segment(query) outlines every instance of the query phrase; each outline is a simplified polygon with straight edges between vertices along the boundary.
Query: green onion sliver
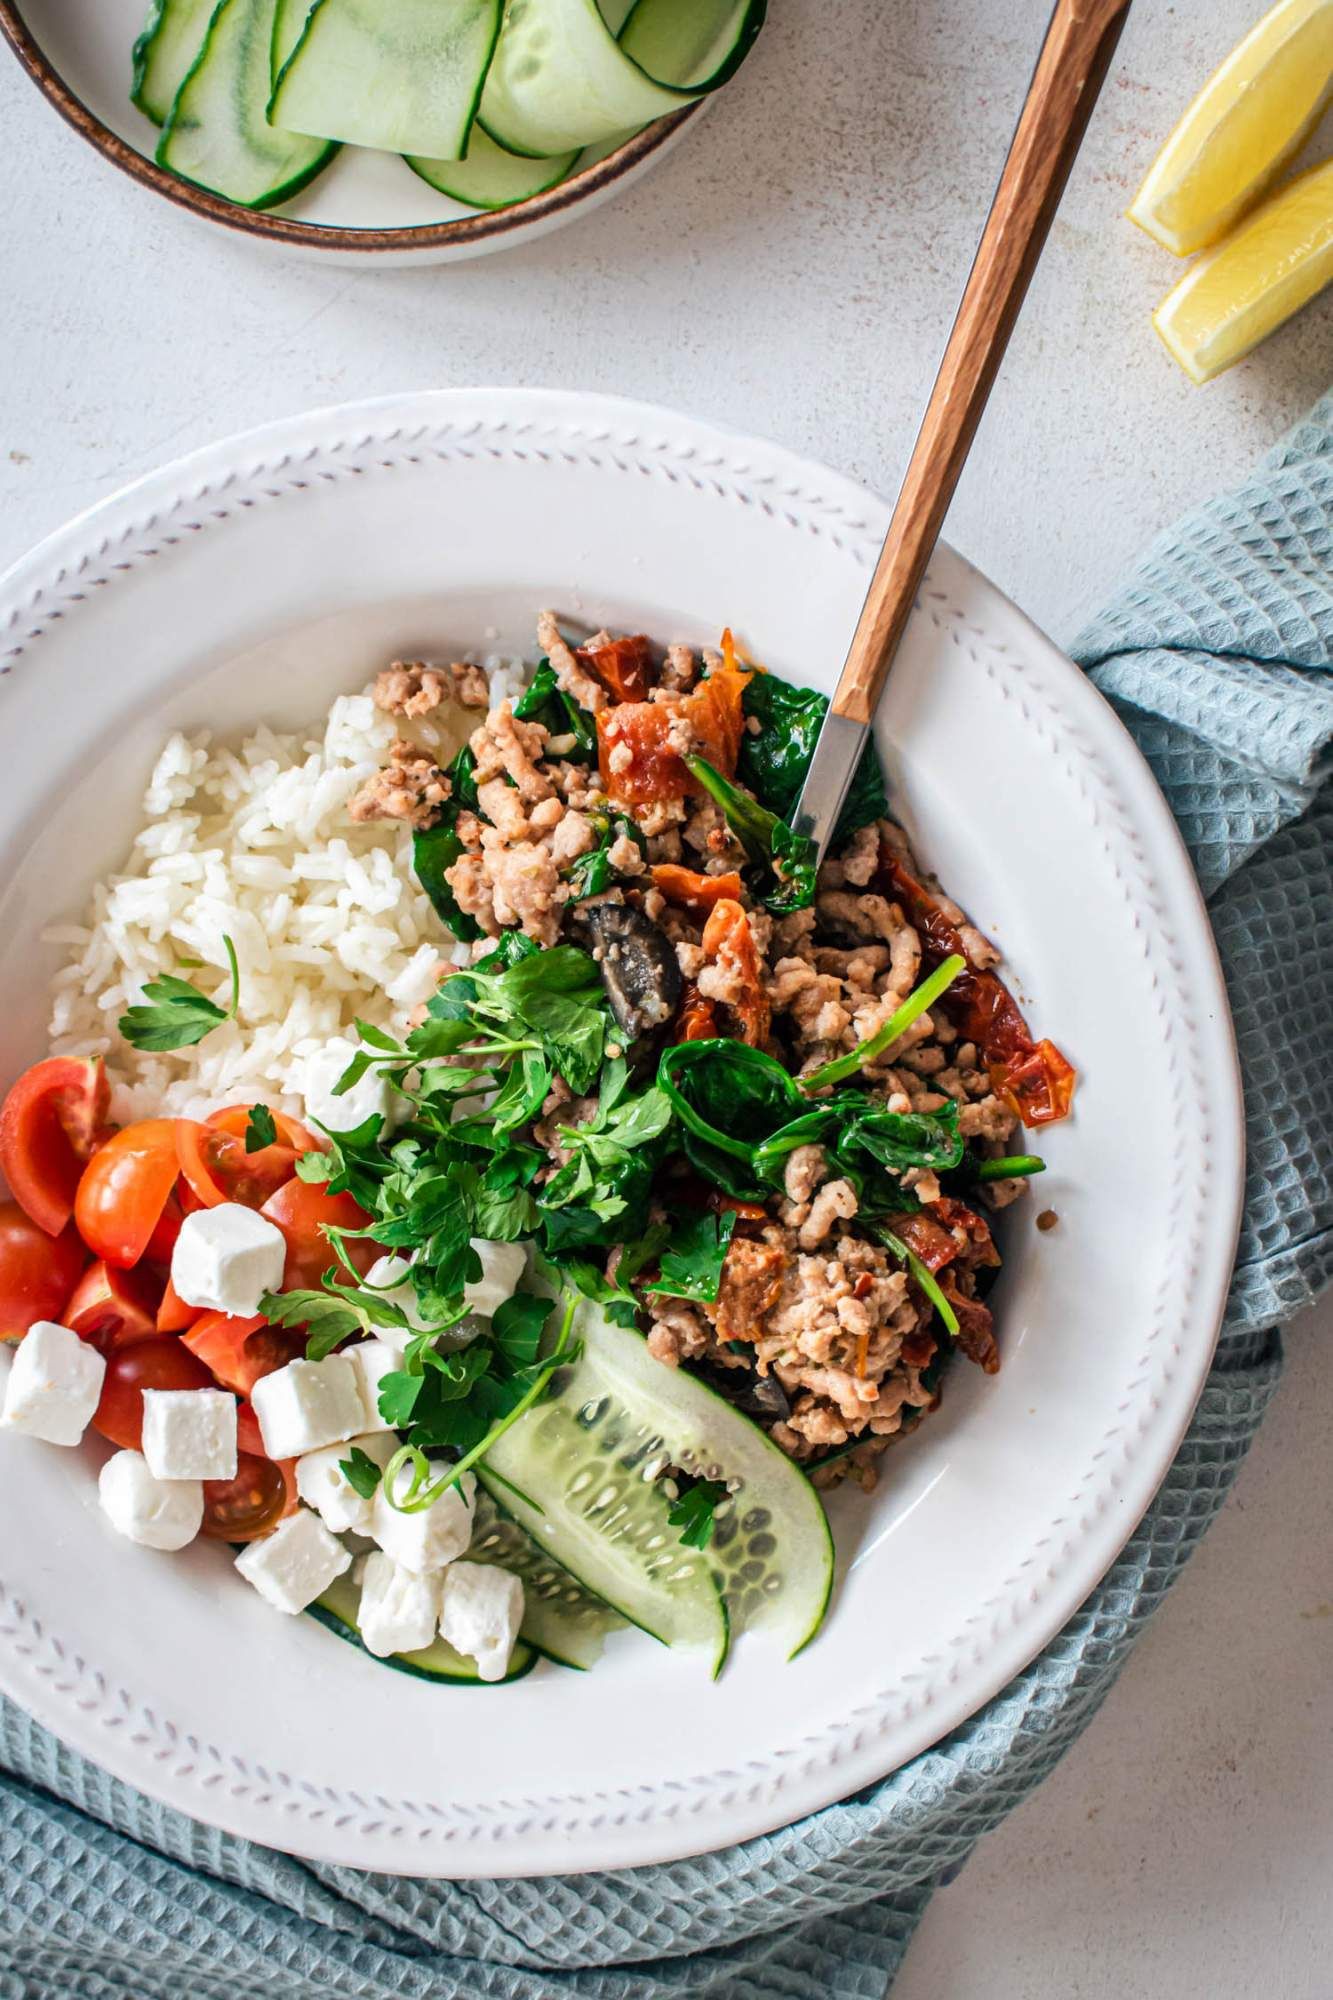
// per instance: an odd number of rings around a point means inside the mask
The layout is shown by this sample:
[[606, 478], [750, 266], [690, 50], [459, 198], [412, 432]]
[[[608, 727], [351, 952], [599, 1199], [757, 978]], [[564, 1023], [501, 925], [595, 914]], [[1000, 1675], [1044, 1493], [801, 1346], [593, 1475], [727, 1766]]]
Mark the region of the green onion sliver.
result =
[[878, 1031], [854, 1049], [800, 1080], [802, 1089], [809, 1092], [843, 1080], [876, 1059], [898, 1039], [914, 1021], [940, 997], [966, 967], [966, 960], [955, 953], [943, 961], [907, 998], [902, 1005]]
[[957, 1315], [934, 1275], [921, 1260], [903, 1241], [887, 1230], [880, 1229], [881, 1239], [893, 1254], [906, 1263], [910, 1274], [934, 1307], [950, 1335], [956, 1338], [960, 1330]]
[[976, 1179], [985, 1182], [1033, 1176], [1046, 1170], [1046, 1161], [1038, 1156], [1019, 1155], [989, 1159], [982, 1162], [976, 1168]]

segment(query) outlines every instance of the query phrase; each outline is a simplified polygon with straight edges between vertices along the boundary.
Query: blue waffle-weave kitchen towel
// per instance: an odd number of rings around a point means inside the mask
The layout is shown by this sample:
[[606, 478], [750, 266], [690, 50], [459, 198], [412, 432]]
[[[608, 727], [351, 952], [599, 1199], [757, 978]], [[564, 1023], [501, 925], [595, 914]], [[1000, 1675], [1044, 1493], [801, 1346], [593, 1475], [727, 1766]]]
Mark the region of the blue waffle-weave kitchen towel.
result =
[[934, 1883], [1044, 1777], [1095, 1711], [1145, 1623], [1219, 1508], [1276, 1384], [1282, 1356], [1276, 1326], [1313, 1298], [1333, 1267], [1333, 1073], [1327, 1060], [1333, 971], [1333, 795], [1320, 790], [1333, 728], [1333, 395], [1235, 492], [1201, 510], [1155, 544], [1075, 650], [1136, 737], [1176, 813], [1206, 890], [1231, 993], [1246, 1080], [1249, 1174], [1238, 1265], [1218, 1357], [1185, 1442], [1151, 1510], [1108, 1577], [1042, 1656], [968, 1725], [886, 1781], [793, 1827], [718, 1855], [627, 1874], [437, 1885], [306, 1864], [210, 1831], [148, 1801], [75, 1756], [9, 1704], [0, 1704], [0, 1807], [5, 1903], [0, 1922], [0, 2000], [427, 2000], [640, 2000], [675, 1994], [693, 2000], [880, 2000]]

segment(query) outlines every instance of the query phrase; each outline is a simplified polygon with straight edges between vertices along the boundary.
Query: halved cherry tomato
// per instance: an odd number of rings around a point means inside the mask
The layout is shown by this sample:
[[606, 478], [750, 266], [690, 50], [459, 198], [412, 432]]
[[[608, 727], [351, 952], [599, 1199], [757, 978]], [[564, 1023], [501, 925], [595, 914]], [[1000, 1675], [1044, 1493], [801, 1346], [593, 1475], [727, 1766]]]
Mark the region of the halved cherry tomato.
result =
[[177, 1192], [173, 1191], [160, 1215], [146, 1246], [144, 1256], [150, 1262], [162, 1265], [168, 1265], [183, 1221], [183, 1212]]
[[249, 1542], [269, 1534], [291, 1509], [290, 1503], [295, 1497], [294, 1477], [289, 1462], [274, 1461], [265, 1456], [239, 1451], [236, 1476], [229, 1481], [203, 1481], [204, 1515], [201, 1531], [204, 1536], [234, 1543]]
[[220, 1384], [248, 1397], [256, 1381], [305, 1353], [306, 1339], [301, 1333], [268, 1325], [262, 1316], [240, 1317], [212, 1311], [201, 1314], [181, 1336], [184, 1345], [206, 1365]]
[[117, 1348], [108, 1357], [102, 1393], [92, 1424], [104, 1436], [121, 1448], [139, 1450], [142, 1440], [143, 1390], [183, 1390], [213, 1387], [210, 1371], [175, 1338], [152, 1336]]
[[[331, 1197], [321, 1184], [312, 1184], [293, 1177], [264, 1204], [261, 1212], [279, 1227], [288, 1244], [281, 1290], [316, 1288], [320, 1285], [325, 1271], [338, 1261], [325, 1233], [328, 1228], [361, 1229], [372, 1219], [347, 1193]], [[355, 1268], [363, 1275], [384, 1251], [368, 1238], [349, 1241], [346, 1250]]]
[[137, 1122], [112, 1135], [91, 1158], [81, 1177], [75, 1200], [75, 1222], [91, 1252], [124, 1269], [138, 1262], [145, 1252], [172, 1191], [178, 1173], [176, 1120], [155, 1119]]
[[65, 1307], [62, 1323], [105, 1353], [155, 1334], [160, 1281], [143, 1269], [120, 1270], [99, 1260], [88, 1267]]
[[79, 1281], [86, 1262], [86, 1251], [72, 1224], [53, 1238], [16, 1201], [0, 1202], [0, 1340], [19, 1339], [39, 1320], [61, 1321], [61, 1314]]
[[[313, 1135], [306, 1126], [282, 1111], [274, 1109], [270, 1112], [278, 1135], [276, 1143], [294, 1149], [298, 1154], [318, 1150], [327, 1150], [327, 1143]], [[255, 1105], [246, 1103], [226, 1107], [211, 1114], [205, 1121], [207, 1126], [243, 1140]], [[259, 1155], [250, 1155], [252, 1160]]]
[[201, 1309], [190, 1305], [182, 1300], [168, 1276], [157, 1313], [156, 1330], [160, 1333], [178, 1333], [191, 1326], [200, 1315]]
[[26, 1070], [10, 1089], [0, 1110], [0, 1169], [15, 1199], [49, 1236], [58, 1236], [70, 1220], [82, 1172], [106, 1118], [109, 1092], [102, 1059], [51, 1058]]
[[200, 1203], [208, 1208], [230, 1202], [260, 1209], [265, 1201], [292, 1177], [298, 1155], [293, 1147], [277, 1143], [246, 1154], [243, 1136], [209, 1125], [180, 1120], [177, 1132], [179, 1162], [186, 1184]]

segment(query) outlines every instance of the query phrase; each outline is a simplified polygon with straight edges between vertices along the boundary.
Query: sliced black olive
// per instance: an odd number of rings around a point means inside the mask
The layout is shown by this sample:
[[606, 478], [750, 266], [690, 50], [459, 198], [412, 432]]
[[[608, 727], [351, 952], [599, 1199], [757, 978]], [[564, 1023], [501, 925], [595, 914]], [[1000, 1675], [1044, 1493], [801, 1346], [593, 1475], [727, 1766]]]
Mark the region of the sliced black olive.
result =
[[674, 948], [660, 928], [642, 910], [627, 904], [606, 902], [586, 907], [579, 914], [594, 939], [600, 975], [616, 1020], [630, 1044], [645, 1035], [665, 1028], [675, 1016], [682, 989], [682, 979]]

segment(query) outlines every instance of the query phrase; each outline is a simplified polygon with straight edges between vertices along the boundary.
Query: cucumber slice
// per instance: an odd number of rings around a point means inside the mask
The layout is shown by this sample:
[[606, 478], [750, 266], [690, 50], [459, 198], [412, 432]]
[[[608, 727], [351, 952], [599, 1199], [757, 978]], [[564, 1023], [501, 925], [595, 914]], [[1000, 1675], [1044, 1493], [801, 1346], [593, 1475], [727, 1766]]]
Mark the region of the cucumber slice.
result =
[[389, 7], [375, 5], [373, 0], [314, 0], [302, 37], [280, 73], [269, 107], [271, 119], [287, 129], [429, 159], [462, 160], [500, 27], [501, 0], [397, 0]]
[[[669, 1643], [702, 1642], [705, 1608], [691, 1558], [667, 1520], [668, 1504], [659, 1482], [643, 1478], [644, 1467], [669, 1465], [732, 1485], [733, 1499], [718, 1515], [706, 1563], [720, 1585], [734, 1628], [767, 1631], [790, 1657], [811, 1639], [822, 1621], [832, 1585], [833, 1547], [824, 1508], [810, 1481], [759, 1429], [698, 1379], [654, 1361], [642, 1337], [589, 1308], [579, 1321], [584, 1350], [555, 1393], [513, 1424], [478, 1469], [481, 1478], [534, 1539], [600, 1597]], [[541, 1515], [495, 1485], [494, 1474], [514, 1483], [544, 1510]]]
[[[767, 0], [661, 0], [636, 30], [631, 9], [619, 42], [595, 0], [506, 0], [505, 19], [483, 95], [480, 115], [489, 134], [512, 151], [542, 155], [605, 142], [680, 108], [733, 73], [762, 25]], [[623, 42], [628, 35], [661, 67], [651, 70]], [[608, 0], [614, 22], [622, 10]]]
[[156, 153], [157, 162], [180, 176], [246, 206], [263, 209], [290, 198], [320, 172], [338, 149], [326, 141], [275, 129], [265, 118], [276, 0], [218, 0], [202, 45], [171, 106]]
[[515, 151], [544, 156], [605, 141], [680, 108], [690, 96], [657, 83], [622, 53], [593, 0], [507, 0], [504, 24], [485, 85], [480, 114], [488, 132], [503, 145]]
[[549, 1556], [483, 1490], [478, 1492], [473, 1540], [468, 1554], [478, 1560], [497, 1564], [522, 1578], [526, 1605], [519, 1637], [548, 1657], [576, 1669], [589, 1669], [601, 1654], [606, 1633], [624, 1625], [624, 1620]]
[[274, 16], [270, 70], [272, 88], [300, 40], [308, 20], [313, 0], [277, 0]]
[[178, 91], [202, 44], [216, 0], [154, 0], [146, 25], [133, 46], [131, 101], [157, 125], [164, 124]]
[[360, 1591], [345, 1575], [335, 1580], [307, 1612], [325, 1627], [368, 1653], [377, 1663], [420, 1678], [456, 1685], [499, 1686], [515, 1681], [530, 1672], [538, 1657], [534, 1649], [520, 1640], [515, 1647], [508, 1672], [500, 1682], [482, 1682], [473, 1661], [458, 1653], [442, 1639], [437, 1639], [429, 1648], [387, 1657], [369, 1654], [360, 1637], [357, 1619]]
[[513, 153], [490, 138], [479, 124], [474, 125], [468, 141], [467, 158], [457, 162], [406, 155], [406, 162], [413, 172], [441, 193], [473, 207], [491, 210], [503, 208], [547, 191], [565, 179], [579, 156], [578, 150], [541, 158]]
[[618, 37], [621, 49], [652, 77], [665, 84], [705, 93], [722, 86], [740, 67], [764, 24], [767, 0], [634, 0]]

